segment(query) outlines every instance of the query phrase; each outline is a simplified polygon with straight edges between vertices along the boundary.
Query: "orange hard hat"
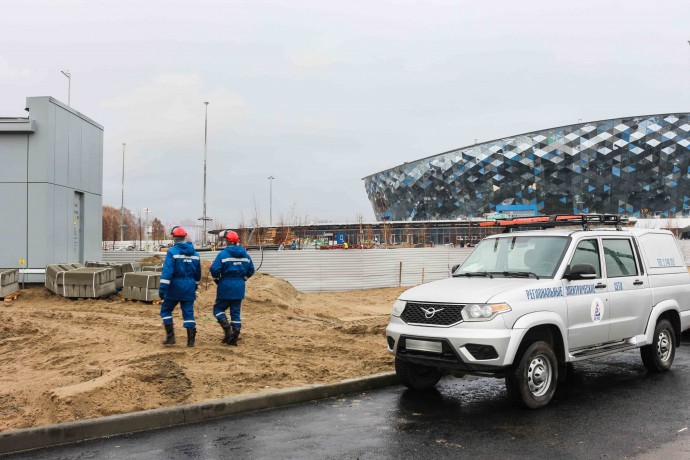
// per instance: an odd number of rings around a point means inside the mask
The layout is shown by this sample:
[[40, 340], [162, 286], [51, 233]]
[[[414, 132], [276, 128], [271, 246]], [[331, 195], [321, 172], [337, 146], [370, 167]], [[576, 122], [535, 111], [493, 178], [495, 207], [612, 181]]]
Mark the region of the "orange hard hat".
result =
[[179, 226], [174, 226], [171, 232], [171, 233], [173, 237], [186, 237], [187, 233], [184, 228]]
[[226, 231], [225, 234], [225, 239], [229, 242], [234, 243], [238, 243], [239, 241], [239, 237], [237, 233], [233, 231]]

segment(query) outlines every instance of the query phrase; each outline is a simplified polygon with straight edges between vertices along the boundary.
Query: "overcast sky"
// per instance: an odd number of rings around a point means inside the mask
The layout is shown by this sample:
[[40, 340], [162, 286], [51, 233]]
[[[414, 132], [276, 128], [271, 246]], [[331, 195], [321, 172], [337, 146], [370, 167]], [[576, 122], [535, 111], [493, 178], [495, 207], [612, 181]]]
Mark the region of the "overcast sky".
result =
[[273, 174], [273, 222], [296, 215], [311, 220], [356, 221], [357, 213], [374, 220], [361, 178], [382, 169], [473, 143], [554, 126], [612, 117], [690, 110], [690, 3], [686, 1], [356, 1], [208, 1], [3, 0], [0, 16], [0, 116], [23, 116], [26, 96], [52, 96], [66, 103], [68, 82], [59, 70], [72, 71], [72, 107], [105, 126], [103, 203], [120, 207], [122, 143], [126, 143], [125, 206], [134, 210], [147, 207], [168, 223], [202, 215], [204, 122], [204, 101], [208, 101], [208, 215], [232, 227], [243, 217], [247, 225], [257, 208], [265, 225], [269, 217], [269, 176]]

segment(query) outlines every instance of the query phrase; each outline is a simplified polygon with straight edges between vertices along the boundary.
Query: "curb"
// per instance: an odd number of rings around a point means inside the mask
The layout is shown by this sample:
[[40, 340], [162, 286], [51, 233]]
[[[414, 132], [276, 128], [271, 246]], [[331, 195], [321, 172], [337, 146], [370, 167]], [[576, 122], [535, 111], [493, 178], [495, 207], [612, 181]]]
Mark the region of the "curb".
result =
[[0, 455], [78, 442], [87, 440], [192, 423], [230, 415], [277, 407], [391, 386], [400, 383], [394, 371], [360, 378], [348, 379], [333, 384], [313, 385], [285, 389], [264, 393], [245, 395], [215, 400], [211, 400], [165, 408], [147, 410], [97, 418], [0, 433]]

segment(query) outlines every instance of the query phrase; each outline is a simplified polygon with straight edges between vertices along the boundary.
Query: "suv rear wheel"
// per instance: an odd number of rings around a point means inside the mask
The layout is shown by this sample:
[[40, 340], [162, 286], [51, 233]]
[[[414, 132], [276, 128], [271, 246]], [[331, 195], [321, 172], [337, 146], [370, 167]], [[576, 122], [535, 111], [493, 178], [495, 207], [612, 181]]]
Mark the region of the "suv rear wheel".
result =
[[506, 387], [510, 395], [527, 407], [531, 409], [541, 408], [549, 403], [555, 393], [558, 377], [558, 363], [551, 345], [543, 341], [537, 341], [528, 346], [520, 356], [513, 370], [506, 378]]
[[640, 348], [641, 357], [644, 365], [649, 372], [658, 372], [667, 371], [671, 366], [673, 362], [675, 354], [675, 332], [671, 323], [666, 319], [662, 319], [657, 322], [654, 333], [654, 339], [652, 344], [644, 346]]
[[415, 390], [427, 390], [433, 388], [439, 381], [443, 374], [441, 370], [431, 367], [412, 363], [401, 360], [396, 357], [395, 362], [395, 367], [396, 373], [401, 383], [408, 388]]

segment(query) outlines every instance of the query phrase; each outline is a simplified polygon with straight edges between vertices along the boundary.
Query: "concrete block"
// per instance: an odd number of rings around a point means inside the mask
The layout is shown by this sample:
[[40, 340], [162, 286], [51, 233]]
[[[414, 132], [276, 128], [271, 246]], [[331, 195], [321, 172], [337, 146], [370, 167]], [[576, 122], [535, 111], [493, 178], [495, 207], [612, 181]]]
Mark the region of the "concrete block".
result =
[[16, 283], [19, 281], [19, 269], [0, 269], [0, 286], [4, 286]]
[[46, 267], [46, 275], [45, 284], [46, 288], [59, 295], [66, 297], [92, 298], [108, 296], [116, 292], [116, 271], [111, 267], [84, 267], [79, 264], [51, 264]]
[[142, 269], [140, 270], [145, 271], [162, 272], [162, 265], [147, 265], [140, 268]]
[[0, 298], [7, 296], [16, 292], [19, 290], [19, 284], [20, 283], [16, 282], [11, 284], [0, 286]]
[[143, 272], [126, 273], [124, 277], [123, 288], [123, 294], [126, 299], [144, 301], [152, 301], [159, 298], [158, 294], [158, 290], [160, 282], [160, 273], [147, 271]]

